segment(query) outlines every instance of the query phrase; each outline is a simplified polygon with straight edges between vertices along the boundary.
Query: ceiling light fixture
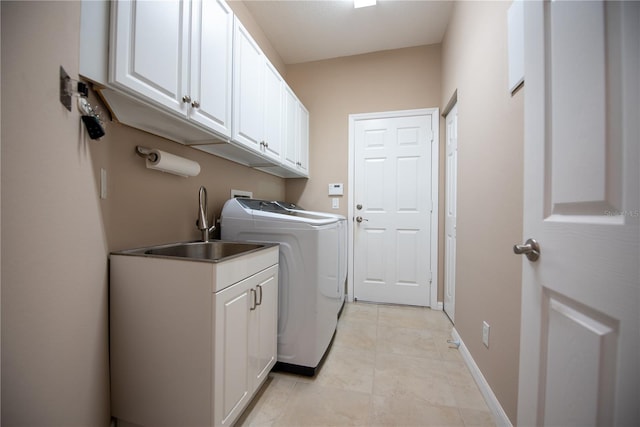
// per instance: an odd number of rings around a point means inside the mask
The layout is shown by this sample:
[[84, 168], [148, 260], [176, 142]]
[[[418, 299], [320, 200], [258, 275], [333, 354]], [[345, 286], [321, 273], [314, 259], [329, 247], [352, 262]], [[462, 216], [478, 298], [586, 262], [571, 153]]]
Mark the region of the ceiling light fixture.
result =
[[376, 5], [376, 0], [354, 0], [354, 8], [361, 8], [365, 7], [374, 6]]

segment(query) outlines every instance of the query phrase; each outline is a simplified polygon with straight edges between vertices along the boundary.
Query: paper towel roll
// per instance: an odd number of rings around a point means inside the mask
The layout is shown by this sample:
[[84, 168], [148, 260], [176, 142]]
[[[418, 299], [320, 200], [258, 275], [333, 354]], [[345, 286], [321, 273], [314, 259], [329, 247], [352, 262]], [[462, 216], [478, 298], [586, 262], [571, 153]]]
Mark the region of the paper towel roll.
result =
[[147, 168], [153, 169], [185, 177], [197, 176], [200, 172], [200, 166], [198, 162], [187, 159], [156, 149], [149, 150], [150, 157], [151, 156], [155, 155], [156, 160], [152, 161], [147, 158], [146, 163]]

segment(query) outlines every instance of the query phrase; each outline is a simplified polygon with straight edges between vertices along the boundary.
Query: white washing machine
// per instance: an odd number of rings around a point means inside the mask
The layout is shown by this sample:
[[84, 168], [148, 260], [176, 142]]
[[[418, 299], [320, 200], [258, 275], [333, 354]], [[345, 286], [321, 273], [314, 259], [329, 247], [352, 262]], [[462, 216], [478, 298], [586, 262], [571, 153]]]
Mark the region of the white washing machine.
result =
[[338, 220], [338, 233], [339, 243], [337, 255], [338, 259], [338, 303], [336, 307], [338, 317], [340, 317], [345, 301], [347, 281], [347, 244], [348, 234], [346, 218], [341, 215], [322, 212], [308, 211], [297, 205], [292, 203], [281, 201], [275, 202], [291, 212], [302, 211], [302, 213], [309, 213], [321, 217], [334, 218]]
[[[221, 216], [221, 238], [225, 240], [279, 243], [280, 252], [279, 269], [278, 361], [275, 368], [313, 377], [321, 364], [336, 330], [338, 309], [341, 305], [340, 298], [345, 299], [339, 284], [342, 275], [346, 276], [346, 245], [341, 250], [342, 240], [341, 233], [347, 229], [344, 217], [292, 208], [286, 204], [271, 201], [238, 198], [229, 200], [224, 205]], [[340, 254], [344, 254], [344, 274], [341, 269]]]

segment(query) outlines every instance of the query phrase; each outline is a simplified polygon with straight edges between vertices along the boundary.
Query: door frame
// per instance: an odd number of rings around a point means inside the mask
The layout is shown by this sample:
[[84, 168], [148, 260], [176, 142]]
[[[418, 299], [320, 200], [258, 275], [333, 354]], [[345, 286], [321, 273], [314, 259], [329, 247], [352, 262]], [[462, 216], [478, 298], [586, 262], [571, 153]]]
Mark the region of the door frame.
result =
[[437, 302], [438, 288], [438, 276], [439, 208], [439, 147], [440, 143], [439, 132], [440, 119], [439, 108], [425, 108], [420, 109], [389, 111], [368, 113], [350, 114], [349, 118], [348, 193], [348, 271], [347, 300], [353, 303], [354, 289], [353, 273], [354, 269], [354, 200], [355, 146], [355, 122], [362, 120], [394, 118], [427, 115], [432, 115], [433, 141], [431, 145], [431, 181], [432, 211], [430, 227], [431, 233], [430, 251], [431, 255], [431, 279], [429, 301], [429, 306], [433, 309], [442, 310], [442, 303]]
[[[457, 98], [457, 89], [452, 98], [447, 105], [442, 115], [445, 121], [445, 141], [444, 158], [445, 156], [444, 168], [445, 194], [444, 207], [445, 213], [443, 221], [444, 221], [443, 246], [444, 250], [443, 255], [444, 260], [443, 277], [443, 309], [453, 324], [455, 325], [455, 276], [457, 257], [457, 250], [456, 248], [451, 259], [447, 250], [447, 224], [449, 200], [446, 198], [450, 196], [446, 188], [449, 184], [449, 180], [451, 179], [448, 161], [448, 149], [447, 147], [449, 135], [449, 129], [447, 123], [450, 114], [455, 110], [456, 116], [458, 115]], [[446, 309], [447, 293], [448, 266], [452, 262], [453, 273], [453, 277], [452, 281], [453, 287], [452, 297], [453, 301], [453, 310], [450, 314]], [[453, 194], [456, 200], [455, 204], [456, 216], [453, 226], [456, 227], [457, 221], [457, 181], [458, 163], [456, 154], [455, 168], [456, 177], [455, 181], [456, 185]], [[456, 141], [456, 153], [457, 149], [458, 122], [456, 117], [455, 127]], [[456, 247], [457, 249], [457, 234], [456, 236]]]

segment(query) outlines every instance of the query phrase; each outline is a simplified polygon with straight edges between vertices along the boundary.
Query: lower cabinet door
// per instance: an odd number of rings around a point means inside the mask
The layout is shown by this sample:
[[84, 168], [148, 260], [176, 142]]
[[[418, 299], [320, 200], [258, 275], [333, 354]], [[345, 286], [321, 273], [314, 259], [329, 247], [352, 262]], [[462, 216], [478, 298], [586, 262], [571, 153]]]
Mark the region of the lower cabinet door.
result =
[[248, 278], [214, 294], [215, 324], [214, 351], [214, 376], [213, 380], [214, 394], [213, 421], [216, 426], [232, 425], [248, 404], [257, 389], [262, 383], [275, 363], [277, 354], [277, 333], [278, 265], [274, 265]]
[[223, 425], [231, 425], [247, 404], [251, 396], [252, 379], [249, 374], [248, 368], [249, 342], [249, 313], [254, 303], [252, 285], [246, 280], [220, 291], [214, 295], [215, 302], [214, 375], [214, 410], [213, 419], [216, 426]]
[[258, 388], [266, 378], [271, 369], [276, 362], [277, 354], [278, 287], [278, 273], [277, 266], [264, 271], [269, 272], [267, 277], [256, 286], [258, 300], [259, 304], [256, 309], [252, 313], [252, 320], [250, 325], [250, 329], [253, 333], [250, 348], [251, 359], [255, 361], [255, 369], [253, 373], [254, 388]]

